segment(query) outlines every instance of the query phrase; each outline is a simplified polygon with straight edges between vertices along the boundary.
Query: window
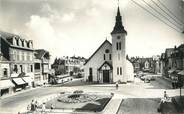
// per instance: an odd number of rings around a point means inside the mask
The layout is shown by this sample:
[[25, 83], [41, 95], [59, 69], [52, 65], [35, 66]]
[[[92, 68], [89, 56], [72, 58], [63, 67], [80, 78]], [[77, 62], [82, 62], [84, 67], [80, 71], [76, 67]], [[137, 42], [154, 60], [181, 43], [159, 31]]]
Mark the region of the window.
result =
[[33, 72], [33, 65], [30, 65], [31, 69], [31, 72]]
[[38, 70], [40, 69], [40, 63], [35, 63], [35, 69]]
[[118, 36], [117, 35], [117, 39], [120, 39], [122, 37]]
[[22, 60], [24, 61], [25, 60], [24, 56], [24, 52], [22, 52]]
[[119, 50], [121, 50], [121, 42], [119, 42]]
[[19, 40], [17, 38], [16, 41], [17, 46], [19, 46]]
[[119, 46], [117, 45], [119, 45], [117, 41], [116, 46], [117, 51], [118, 49]]
[[106, 57], [104, 53], [104, 60], [106, 60]]
[[21, 60], [19, 58], [19, 52], [17, 50], [17, 61]]
[[12, 56], [12, 60], [15, 61], [16, 59], [17, 54], [16, 50], [14, 50]]
[[23, 72], [23, 67], [24, 66], [20, 65], [21, 72]]
[[28, 41], [27, 44], [28, 49], [30, 46]]
[[7, 68], [4, 68], [3, 76], [6, 77], [8, 76], [8, 73]]
[[30, 55], [31, 54], [27, 53], [27, 60], [30, 61]]
[[17, 73], [18, 71], [17, 65], [14, 65], [14, 67], [13, 71]]
[[117, 67], [117, 75], [119, 75], [119, 67]]
[[109, 53], [109, 49], [107, 49], [106, 48], [105, 53]]
[[24, 47], [24, 41], [22, 41], [22, 47]]
[[89, 75], [92, 76], [92, 68], [89, 68]]
[[120, 75], [122, 75], [122, 67], [120, 67]]
[[109, 54], [109, 60], [113, 59], [111, 58], [111, 54]]

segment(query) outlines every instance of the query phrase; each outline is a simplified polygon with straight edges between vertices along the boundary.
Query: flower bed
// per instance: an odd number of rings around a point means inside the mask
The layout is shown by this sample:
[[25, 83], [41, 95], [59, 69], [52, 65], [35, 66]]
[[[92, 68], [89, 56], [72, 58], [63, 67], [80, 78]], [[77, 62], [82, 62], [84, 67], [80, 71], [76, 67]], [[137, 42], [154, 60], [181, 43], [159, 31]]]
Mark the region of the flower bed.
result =
[[76, 92], [72, 92], [68, 93], [60, 94], [60, 96], [51, 100], [47, 102], [46, 103], [46, 108], [49, 110], [52, 104], [54, 105], [54, 109], [60, 110], [61, 109], [62, 111], [69, 110], [75, 111], [90, 112], [99, 112], [103, 110], [104, 108], [108, 103], [112, 97], [114, 95], [109, 94], [99, 93], [93, 93]]

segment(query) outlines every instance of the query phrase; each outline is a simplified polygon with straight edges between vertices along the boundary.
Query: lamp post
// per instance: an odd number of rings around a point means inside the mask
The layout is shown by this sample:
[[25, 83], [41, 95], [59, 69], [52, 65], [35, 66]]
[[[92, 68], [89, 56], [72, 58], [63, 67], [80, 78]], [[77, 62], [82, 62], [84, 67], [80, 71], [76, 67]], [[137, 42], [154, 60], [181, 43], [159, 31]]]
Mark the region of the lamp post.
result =
[[180, 90], [180, 99], [182, 102], [181, 92], [183, 91], [181, 89], [183, 85], [183, 81], [181, 75], [179, 75], [178, 80], [179, 84], [178, 82]]

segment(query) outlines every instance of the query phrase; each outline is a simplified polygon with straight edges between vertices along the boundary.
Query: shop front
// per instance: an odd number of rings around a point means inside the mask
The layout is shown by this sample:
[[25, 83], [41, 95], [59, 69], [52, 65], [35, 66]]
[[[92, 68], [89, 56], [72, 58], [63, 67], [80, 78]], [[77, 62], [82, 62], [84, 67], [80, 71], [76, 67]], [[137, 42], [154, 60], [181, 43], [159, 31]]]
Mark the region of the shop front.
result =
[[26, 89], [26, 86], [28, 86], [28, 83], [26, 82], [21, 78], [12, 78], [12, 81], [15, 85], [14, 91], [17, 91], [22, 89]]
[[16, 86], [10, 81], [12, 80], [6, 79], [4, 80], [0, 80], [0, 96], [3, 96], [5, 94], [11, 94], [13, 92], [13, 88]]

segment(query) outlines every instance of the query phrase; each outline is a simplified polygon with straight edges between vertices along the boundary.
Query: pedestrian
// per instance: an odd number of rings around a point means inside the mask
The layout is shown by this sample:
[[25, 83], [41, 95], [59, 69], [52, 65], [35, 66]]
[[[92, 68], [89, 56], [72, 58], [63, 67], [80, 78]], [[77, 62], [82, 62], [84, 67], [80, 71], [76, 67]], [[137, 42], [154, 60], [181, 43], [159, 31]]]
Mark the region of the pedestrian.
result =
[[42, 109], [41, 113], [45, 113], [46, 107], [44, 102], [42, 105]]
[[51, 106], [50, 111], [51, 113], [54, 108], [54, 105], [52, 103]]
[[38, 106], [39, 105], [37, 101], [35, 101], [35, 109], [37, 112]]
[[165, 90], [164, 92], [164, 98], [161, 99], [161, 103], [164, 103], [169, 100], [167, 99], [169, 98], [167, 93], [166, 92]]
[[31, 110], [31, 106], [29, 104], [27, 107], [27, 111], [30, 111]]
[[169, 97], [167, 93], [166, 92], [165, 90], [164, 93], [164, 98], [166, 101]]
[[31, 111], [35, 111], [35, 105], [34, 100], [32, 100], [31, 105]]
[[116, 82], [116, 88], [118, 91], [119, 84], [118, 86], [118, 82]]

